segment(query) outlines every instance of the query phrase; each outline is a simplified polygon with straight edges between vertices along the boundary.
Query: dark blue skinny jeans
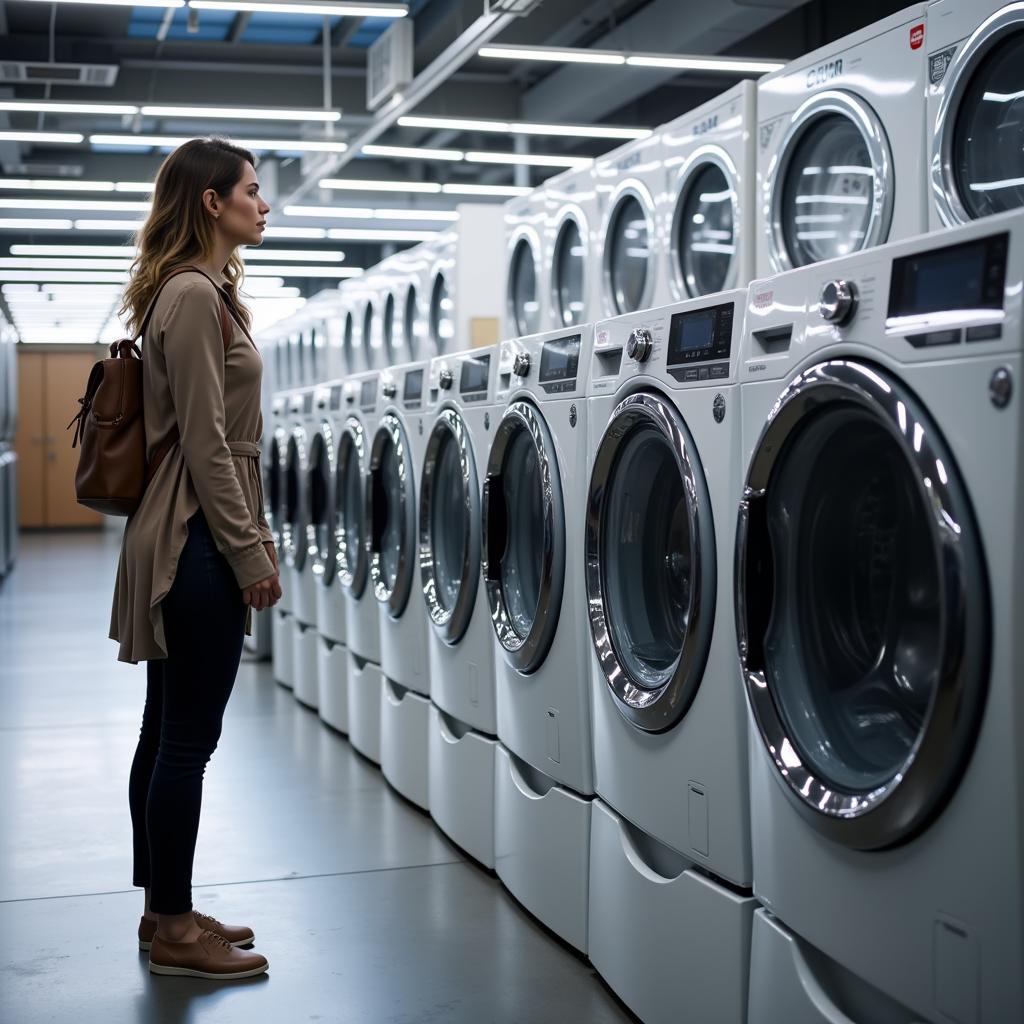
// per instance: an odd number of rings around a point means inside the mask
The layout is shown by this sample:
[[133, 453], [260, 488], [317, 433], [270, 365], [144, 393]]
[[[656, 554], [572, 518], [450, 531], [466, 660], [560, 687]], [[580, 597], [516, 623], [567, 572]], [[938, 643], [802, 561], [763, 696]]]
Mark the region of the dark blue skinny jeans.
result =
[[223, 715], [234, 684], [243, 644], [246, 607], [231, 568], [217, 549], [203, 513], [199, 511], [188, 520], [188, 538], [181, 553], [172, 587], [161, 603], [168, 657], [147, 662], [147, 692], [139, 742], [131, 769], [129, 799], [133, 832], [133, 885], [150, 888], [150, 908], [153, 913], [173, 915], [192, 911], [191, 878], [200, 814], [204, 771], [221, 735]]

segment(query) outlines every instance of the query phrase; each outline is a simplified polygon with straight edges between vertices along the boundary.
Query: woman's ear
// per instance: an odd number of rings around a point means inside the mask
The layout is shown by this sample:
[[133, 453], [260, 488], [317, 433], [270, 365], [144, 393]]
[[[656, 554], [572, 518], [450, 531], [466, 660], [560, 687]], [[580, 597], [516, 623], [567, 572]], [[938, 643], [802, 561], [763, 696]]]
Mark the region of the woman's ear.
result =
[[202, 198], [203, 204], [207, 211], [215, 219], [219, 219], [221, 211], [221, 203], [220, 198], [214, 189], [208, 189], [203, 192]]

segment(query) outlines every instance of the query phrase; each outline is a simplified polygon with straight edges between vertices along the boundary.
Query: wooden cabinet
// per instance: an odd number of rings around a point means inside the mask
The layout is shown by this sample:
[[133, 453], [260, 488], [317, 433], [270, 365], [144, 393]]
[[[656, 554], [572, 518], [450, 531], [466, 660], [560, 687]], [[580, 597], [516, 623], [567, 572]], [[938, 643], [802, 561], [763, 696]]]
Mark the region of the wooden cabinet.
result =
[[50, 351], [22, 348], [18, 353], [19, 419], [15, 445], [19, 460], [19, 521], [21, 528], [102, 526], [103, 516], [79, 505], [75, 497], [74, 478], [79, 449], [71, 449], [72, 433], [65, 428], [78, 409], [78, 400], [83, 394], [91, 367], [99, 356], [91, 348], [87, 351]]

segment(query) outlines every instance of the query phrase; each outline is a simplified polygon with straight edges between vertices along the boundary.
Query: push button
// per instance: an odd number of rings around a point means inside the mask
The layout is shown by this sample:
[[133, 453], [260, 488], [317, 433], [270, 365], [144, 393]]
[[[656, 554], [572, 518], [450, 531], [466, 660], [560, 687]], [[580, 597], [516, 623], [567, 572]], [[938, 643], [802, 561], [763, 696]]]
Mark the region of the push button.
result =
[[993, 340], [1001, 338], [1002, 334], [1002, 324], [987, 324], [967, 328], [966, 333], [966, 338], [967, 342], [971, 342]]
[[711, 379], [725, 378], [728, 374], [728, 364], [716, 364], [710, 368], [710, 375]]
[[692, 369], [685, 369], [683, 378], [684, 382], [698, 381], [698, 370], [694, 368]]
[[708, 380], [710, 377], [709, 367], [700, 367], [698, 372], [698, 376], [699, 380]]
[[907, 336], [907, 341], [916, 348], [928, 347], [959, 343], [962, 339], [962, 330], [958, 328], [923, 333]]

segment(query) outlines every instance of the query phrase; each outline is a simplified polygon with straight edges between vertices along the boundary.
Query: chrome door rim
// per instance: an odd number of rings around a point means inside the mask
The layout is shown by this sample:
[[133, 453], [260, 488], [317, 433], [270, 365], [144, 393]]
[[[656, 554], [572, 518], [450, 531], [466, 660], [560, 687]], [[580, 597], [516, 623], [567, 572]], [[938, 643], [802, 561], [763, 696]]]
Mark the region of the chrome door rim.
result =
[[551, 324], [559, 329], [576, 326], [583, 321], [586, 310], [588, 284], [586, 272], [588, 261], [585, 255], [583, 261], [583, 309], [579, 318], [570, 323], [566, 323], [559, 293], [560, 286], [559, 265], [558, 260], [561, 239], [567, 223], [571, 220], [575, 225], [585, 250], [589, 245], [589, 228], [582, 208], [573, 204], [569, 204], [560, 209], [554, 221], [553, 243], [550, 254], [550, 282], [549, 295]]
[[[717, 566], [714, 551], [714, 526], [710, 519], [710, 501], [695, 445], [680, 416], [666, 399], [649, 392], [640, 392], [624, 398], [614, 409], [595, 454], [588, 492], [585, 533], [585, 567], [590, 629], [598, 660], [619, 712], [632, 724], [646, 731], [658, 732], [671, 728], [687, 711], [700, 686], [710, 647], [717, 593]], [[671, 446], [684, 486], [694, 581], [690, 589], [687, 630], [675, 668], [669, 681], [655, 690], [635, 684], [616, 651], [606, 614], [601, 548], [604, 501], [615, 470], [620, 443], [640, 424], [652, 425]], [[704, 494], [708, 523], [703, 522], [696, 495]]]
[[308, 550], [308, 502], [306, 498], [309, 465], [308, 458], [307, 435], [304, 427], [297, 425], [288, 434], [288, 442], [283, 450], [282, 465], [285, 481], [289, 470], [289, 454], [294, 446], [298, 463], [296, 471], [298, 479], [296, 507], [293, 511], [293, 520], [282, 517], [281, 530], [283, 551], [287, 565], [298, 570], [304, 567]]
[[[507, 314], [517, 335], [522, 336], [533, 332], [523, 330], [515, 289], [515, 272], [517, 264], [517, 255], [520, 250], [520, 245], [526, 244], [533, 265], [535, 278], [535, 301], [539, 302], [541, 283], [540, 242], [537, 232], [528, 226], [522, 224], [512, 235], [508, 243], [506, 256], [508, 269], [507, 274], [506, 304]], [[538, 329], [544, 329], [542, 324]]]
[[[401, 422], [394, 413], [386, 413], [381, 419], [371, 447], [365, 499], [367, 536], [365, 540], [371, 585], [376, 599], [387, 606], [391, 617], [399, 618], [405, 610], [411, 588], [413, 572], [413, 551], [415, 544], [415, 518], [411, 451]], [[384, 451], [388, 444], [393, 445], [399, 466], [400, 504], [402, 531], [394, 584], [389, 587], [384, 577], [382, 558], [374, 523], [375, 507], [374, 493]]]
[[[754, 448], [739, 509], [736, 542], [734, 594], [738, 647], [747, 696], [759, 734], [783, 787], [805, 819], [829, 838], [856, 849], [878, 849], [903, 843], [925, 827], [946, 802], [972, 746], [987, 686], [987, 612], [975, 607], [974, 612], [985, 619], [985, 631], [969, 631], [967, 601], [981, 592], [980, 604], [988, 605], [987, 579], [971, 510], [941, 436], [915, 398], [882, 369], [852, 360], [836, 359], [813, 365], [792, 379], [777, 400]], [[840, 792], [807, 768], [801, 761], [773, 696], [773, 681], [765, 665], [751, 664], [747, 563], [751, 514], [759, 511], [788, 436], [810, 411], [835, 401], [852, 402], [873, 413], [901, 445], [925, 507], [932, 509], [932, 536], [943, 593], [947, 655], [917, 740], [903, 767], [884, 785], [857, 794]], [[975, 640], [984, 632], [985, 642]]]
[[[357, 599], [361, 597], [364, 591], [367, 577], [367, 562], [364, 544], [356, 545], [354, 551], [350, 552], [339, 506], [343, 493], [340, 479], [336, 478], [333, 509], [337, 568], [336, 573], [341, 586]], [[363, 470], [366, 461], [365, 432], [362, 424], [356, 417], [350, 416], [339, 440], [336, 464], [336, 473], [339, 478], [346, 467], [348, 459], [355, 458], [360, 481], [360, 509], [365, 508], [365, 474]], [[365, 522], [359, 532], [365, 534]]]
[[611, 247], [609, 234], [625, 199], [632, 198], [638, 202], [644, 215], [648, 234], [649, 255], [642, 296], [636, 310], [648, 308], [654, 290], [656, 271], [656, 224], [654, 200], [647, 186], [637, 179], [626, 179], [616, 188], [609, 200], [608, 213], [603, 223], [601, 235], [602, 252], [601, 259], [603, 290], [603, 305], [607, 314], [612, 317], [633, 311], [619, 309], [614, 299], [614, 284], [611, 263]]
[[[477, 473], [469, 434], [459, 412], [449, 408], [439, 413], [428, 440], [420, 490], [420, 519], [419, 526], [421, 579], [429, 617], [437, 633], [446, 644], [454, 645], [463, 637], [471, 619], [478, 589], [480, 558], [480, 523]], [[465, 509], [470, 529], [463, 555], [461, 583], [456, 601], [451, 609], [445, 609], [438, 598], [434, 566], [434, 547], [431, 526], [431, 516], [438, 454], [446, 436], [457, 445], [465, 492]]]
[[318, 432], [327, 462], [325, 503], [327, 522], [325, 533], [326, 544], [321, 545], [316, 526], [310, 523], [315, 550], [313, 561], [313, 571], [322, 585], [329, 586], [333, 584], [337, 571], [336, 534], [333, 525], [335, 502], [334, 492], [337, 471], [336, 450], [332, 424], [326, 419], [321, 422]]
[[946, 227], [968, 223], [973, 219], [964, 205], [956, 185], [953, 167], [953, 146], [956, 116], [965, 90], [978, 65], [987, 53], [1011, 31], [1024, 31], [1024, 4], [1018, 3], [1008, 6], [992, 15], [975, 30], [953, 59], [943, 78], [943, 92], [933, 131], [931, 153], [931, 180], [932, 194], [940, 217]]
[[742, 218], [739, 200], [739, 173], [733, 161], [726, 151], [719, 146], [709, 144], [698, 148], [692, 153], [678, 173], [672, 195], [674, 200], [669, 243], [671, 266], [670, 282], [674, 295], [680, 300], [702, 297], [704, 293], [697, 291], [684, 275], [682, 268], [682, 254], [678, 240], [679, 221], [684, 203], [694, 179], [703, 168], [710, 165], [719, 168], [733, 187], [732, 205], [734, 251], [730, 259], [729, 268], [726, 278], [719, 290], [727, 290], [734, 287], [738, 274], [739, 254], [742, 241]]
[[795, 145], [811, 122], [824, 115], [833, 114], [845, 117], [857, 127], [867, 147], [874, 172], [871, 213], [861, 250], [870, 248], [883, 242], [888, 238], [894, 199], [894, 176], [891, 152], [884, 128], [875, 112], [864, 100], [845, 90], [827, 90], [807, 99], [795, 111], [777, 152], [770, 163], [764, 187], [763, 208], [766, 221], [769, 226], [769, 259], [774, 271], [781, 272], [794, 267], [786, 246], [782, 215], [782, 189]]
[[[482, 524], [485, 541], [481, 553], [482, 570], [491, 611], [492, 627], [509, 663], [524, 674], [535, 671], [544, 660], [553, 641], [561, 610], [565, 570], [565, 524], [562, 494], [554, 447], [548, 428], [539, 411], [528, 401], [516, 400], [508, 406], [496, 431], [490, 452], [482, 499]], [[513, 435], [525, 429], [533, 441], [540, 471], [544, 514], [543, 547], [543, 568], [537, 609], [529, 634], [523, 638], [515, 629], [505, 602], [497, 538], [491, 535], [497, 527], [495, 504], [504, 500], [501, 494], [492, 494], [501, 479], [506, 451]]]

